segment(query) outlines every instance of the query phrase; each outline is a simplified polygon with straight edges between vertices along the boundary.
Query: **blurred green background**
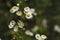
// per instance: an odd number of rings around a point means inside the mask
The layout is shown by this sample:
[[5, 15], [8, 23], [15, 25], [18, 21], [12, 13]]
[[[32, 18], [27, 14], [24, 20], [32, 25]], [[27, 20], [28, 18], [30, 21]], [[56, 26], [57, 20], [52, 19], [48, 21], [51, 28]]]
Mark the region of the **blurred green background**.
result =
[[[17, 5], [15, 4], [20, 3], [20, 7], [21, 5], [20, 9], [23, 10], [24, 7], [28, 6], [32, 8], [35, 8], [36, 10], [37, 16], [31, 20], [28, 20], [24, 19], [26, 20], [20, 19], [27, 23], [27, 21], [29, 25], [26, 26], [32, 25], [30, 26], [32, 27], [28, 27], [26, 28], [30, 29], [33, 27], [31, 26], [38, 25], [39, 27], [39, 29], [37, 33], [43, 34], [47, 35], [47, 40], [60, 40], [60, 33], [55, 31], [54, 30], [54, 25], [57, 24], [60, 26], [60, 0], [0, 0], [0, 38], [3, 40], [11, 40], [13, 36], [14, 35], [15, 37], [15, 34], [11, 33], [12, 31], [13, 30], [9, 30], [8, 25], [11, 19], [12, 21], [12, 19], [16, 20], [19, 18], [14, 14], [12, 14], [9, 12], [12, 6]], [[21, 29], [20, 33], [15, 33], [19, 35], [16, 35], [16, 38], [15, 40], [35, 40], [34, 37], [26, 36], [23, 32], [22, 34], [22, 30]], [[43, 19], [46, 19], [47, 21], [47, 27], [44, 27], [42, 24]], [[20, 39], [17, 37], [22, 36], [22, 39], [20, 37]]]

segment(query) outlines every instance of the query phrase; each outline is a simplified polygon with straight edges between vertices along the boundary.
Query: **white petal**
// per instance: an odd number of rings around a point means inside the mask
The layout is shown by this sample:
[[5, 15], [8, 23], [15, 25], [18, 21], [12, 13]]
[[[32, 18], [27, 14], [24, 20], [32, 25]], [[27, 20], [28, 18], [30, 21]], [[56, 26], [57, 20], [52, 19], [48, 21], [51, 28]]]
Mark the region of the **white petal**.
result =
[[32, 14], [36, 16], [37, 14], [38, 13], [34, 13]]
[[21, 11], [17, 11], [19, 12], [16, 12], [17, 17], [18, 16], [22, 16], [22, 12]]
[[30, 32], [30, 30], [26, 30], [25, 33], [26, 35], [33, 36], [33, 34], [34, 33]]
[[17, 3], [17, 7], [18, 6], [21, 4]]
[[14, 29], [15, 32], [18, 32], [18, 26], [15, 26]]
[[16, 23], [18, 23], [18, 27], [21, 28], [25, 27], [24, 26], [24, 23], [23, 22], [19, 20], [20, 21]]
[[32, 15], [28, 16], [26, 14], [26, 19], [30, 19], [34, 17]]
[[32, 8], [30, 9], [31, 13], [34, 13], [36, 11], [34, 10], [36, 9]]
[[27, 35], [29, 35], [30, 31], [28, 30], [26, 30], [25, 33]]
[[9, 28], [13, 28], [15, 26], [12, 25], [8, 25]]
[[29, 7], [25, 7], [24, 10], [25, 11], [27, 12], [31, 10], [30, 9]]
[[34, 26], [35, 27], [31, 29], [33, 30], [31, 31], [36, 32], [38, 31], [38, 26]]
[[54, 30], [59, 33], [60, 33], [60, 26], [58, 25], [54, 25]]
[[29, 35], [32, 36], [33, 36], [33, 33], [31, 31]]
[[11, 22], [10, 20], [10, 25], [13, 25], [13, 27], [16, 23], [13, 19]]
[[40, 34], [36, 34], [35, 37], [36, 39], [40, 39]]
[[47, 36], [43, 35], [41, 35], [42, 40], [43, 39], [47, 39]]

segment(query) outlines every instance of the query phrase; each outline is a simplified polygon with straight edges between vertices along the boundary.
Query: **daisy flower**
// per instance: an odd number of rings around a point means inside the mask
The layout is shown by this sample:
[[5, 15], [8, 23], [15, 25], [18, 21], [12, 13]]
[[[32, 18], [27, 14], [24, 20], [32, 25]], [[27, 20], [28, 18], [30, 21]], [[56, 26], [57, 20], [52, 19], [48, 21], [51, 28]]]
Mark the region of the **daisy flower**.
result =
[[41, 38], [45, 40], [46, 38], [47, 40], [47, 36], [45, 35], [41, 35]]
[[13, 19], [8, 26], [9, 28], [13, 28], [15, 25], [16, 23]]
[[36, 34], [35, 37], [37, 40], [44, 40], [48, 38], [44, 35], [39, 36], [41, 35], [40, 34]]
[[21, 11], [17, 11], [19, 12], [16, 12], [17, 17], [18, 16], [22, 16], [22, 12]]
[[35, 38], [39, 40], [39, 39], [42, 40], [41, 36], [39, 35], [41, 34], [37, 34], [36, 33]]
[[19, 20], [17, 23], [18, 23], [18, 27], [21, 28], [25, 27], [24, 26], [24, 23], [23, 22]]
[[26, 35], [33, 36], [33, 33], [28, 30], [26, 30], [25, 33]]
[[30, 9], [29, 7], [25, 7], [24, 10], [25, 11], [27, 12], [31, 10]]
[[15, 26], [13, 30], [16, 32], [18, 32], [18, 26]]
[[30, 9], [31, 13], [34, 13], [36, 11], [34, 10], [36, 9], [32, 8]]
[[19, 7], [15, 6], [13, 6], [10, 10], [11, 13], [14, 13], [19, 10]]
[[30, 19], [33, 18], [33, 15], [29, 13], [26, 13], [26, 19]]
[[32, 32], [37, 32], [39, 28], [38, 27], [37, 25], [32, 28]]

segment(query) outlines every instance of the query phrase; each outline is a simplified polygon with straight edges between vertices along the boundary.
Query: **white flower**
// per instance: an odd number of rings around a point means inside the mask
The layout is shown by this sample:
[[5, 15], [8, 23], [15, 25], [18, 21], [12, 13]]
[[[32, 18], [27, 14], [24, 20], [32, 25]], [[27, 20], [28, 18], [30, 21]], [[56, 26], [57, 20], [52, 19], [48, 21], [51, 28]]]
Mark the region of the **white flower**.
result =
[[18, 16], [22, 16], [22, 12], [21, 11], [17, 11], [19, 12], [16, 12], [17, 17]]
[[11, 13], [16, 13], [14, 12], [18, 11], [19, 7], [15, 6], [13, 6], [10, 10]]
[[15, 25], [16, 23], [13, 19], [10, 23], [10, 25]]
[[37, 14], [38, 13], [34, 13], [32, 14], [36, 16]]
[[32, 28], [33, 33], [34, 32], [38, 31], [38, 26], [34, 26], [34, 28]]
[[21, 4], [17, 3], [17, 7], [18, 6]]
[[33, 15], [29, 13], [26, 13], [26, 19], [30, 19], [33, 18]]
[[54, 25], [54, 30], [59, 33], [60, 33], [60, 26], [58, 25]]
[[43, 35], [41, 35], [41, 37], [43, 40], [47, 39], [47, 36]]
[[28, 30], [26, 30], [25, 33], [27, 35], [29, 35], [30, 31]]
[[25, 7], [24, 10], [25, 11], [27, 12], [31, 10], [30, 9], [29, 7]]
[[33, 36], [33, 33], [28, 30], [26, 30], [25, 33], [26, 35]]
[[44, 40], [48, 38], [44, 35], [39, 36], [41, 35], [40, 34], [36, 34], [35, 37], [37, 40]]
[[30, 19], [34, 17], [32, 15], [28, 16], [26, 14], [26, 19]]
[[32, 8], [30, 9], [31, 13], [34, 13], [36, 11], [34, 10], [36, 9]]
[[8, 25], [9, 28], [13, 28], [15, 26], [12, 25]]
[[35, 38], [39, 40], [40, 39], [42, 39], [40, 35], [41, 34], [37, 34], [36, 33]]
[[9, 28], [13, 28], [15, 25], [16, 23], [13, 19], [8, 26]]
[[18, 26], [15, 26], [14, 29], [15, 32], [18, 32]]
[[20, 21], [16, 23], [18, 23], [18, 27], [21, 28], [25, 27], [24, 26], [24, 23], [23, 22], [19, 20]]

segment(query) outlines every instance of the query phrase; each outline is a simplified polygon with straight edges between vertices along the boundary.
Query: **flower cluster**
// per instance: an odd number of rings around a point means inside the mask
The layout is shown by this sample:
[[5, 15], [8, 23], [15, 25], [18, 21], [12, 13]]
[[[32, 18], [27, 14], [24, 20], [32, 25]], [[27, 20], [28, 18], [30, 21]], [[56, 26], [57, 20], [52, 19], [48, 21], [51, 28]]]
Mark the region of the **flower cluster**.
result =
[[[35, 38], [38, 40], [43, 40], [47, 39], [47, 36], [38, 34], [35, 34]], [[26, 29], [25, 34], [30, 36], [34, 36], [34, 33], [29, 30], [27, 30]]]
[[[11, 13], [15, 13], [17, 16], [22, 16], [22, 15], [25, 16], [26, 19], [32, 19], [33, 18], [33, 16], [36, 16], [37, 15], [34, 8], [26, 7], [24, 8], [23, 12], [21, 10], [19, 10], [19, 4], [17, 4], [17, 6], [13, 6], [10, 10]], [[10, 29], [13, 29], [15, 32], [18, 32], [18, 30], [19, 28], [23, 28], [23, 30], [25, 30], [25, 28], [24, 28], [24, 23], [21, 20], [19, 20], [16, 22], [13, 19], [12, 21], [11, 20], [8, 26]], [[34, 36], [34, 33], [33, 32], [36, 32], [38, 30], [38, 26], [36, 26], [32, 29], [32, 32], [30, 30], [27, 30], [25, 32], [26, 35], [28, 35], [28, 36]], [[47, 37], [45, 35], [35, 34], [35, 37], [37, 40], [45, 40]], [[23, 13], [24, 13], [24, 14]]]
[[33, 34], [34, 33], [30, 32], [30, 30], [26, 30], [25, 33], [26, 35], [33, 36]]
[[21, 28], [25, 27], [24, 26], [24, 23], [22, 21], [18, 20], [17, 24], [13, 19], [8, 26], [10, 29], [14, 28], [14, 31], [17, 32], [18, 31], [18, 27]]
[[13, 6], [10, 10], [11, 13], [14, 13], [19, 10], [19, 7], [15, 6]]
[[48, 38], [44, 35], [39, 36], [41, 35], [40, 34], [36, 34], [35, 37], [37, 40], [44, 40]]
[[23, 13], [26, 15], [23, 15], [27, 18], [25, 19], [29, 19], [33, 18], [33, 15], [37, 15], [34, 8], [25, 7], [23, 12], [20, 10], [19, 9], [19, 4], [16, 5], [18, 6], [13, 6], [10, 10], [11, 13], [14, 13], [18, 16], [22, 16]]
[[33, 15], [38, 15], [35, 13], [35, 9], [27, 7], [25, 7], [24, 10], [24, 12], [26, 16], [24, 16], [28, 19], [34, 18], [33, 17]]

